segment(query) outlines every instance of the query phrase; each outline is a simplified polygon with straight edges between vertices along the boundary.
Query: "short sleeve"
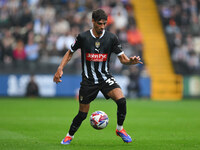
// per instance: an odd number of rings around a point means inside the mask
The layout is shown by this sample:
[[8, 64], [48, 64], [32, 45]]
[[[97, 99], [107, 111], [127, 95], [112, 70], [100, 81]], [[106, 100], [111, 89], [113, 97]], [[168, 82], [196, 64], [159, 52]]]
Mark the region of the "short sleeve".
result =
[[80, 33], [76, 38], [74, 42], [71, 46], [71, 52], [75, 52], [77, 50], [81, 47], [81, 40]]
[[125, 52], [122, 51], [122, 47], [120, 43], [118, 38], [116, 37], [118, 36], [114, 36], [113, 43], [113, 50], [112, 51], [119, 56], [123, 54]]

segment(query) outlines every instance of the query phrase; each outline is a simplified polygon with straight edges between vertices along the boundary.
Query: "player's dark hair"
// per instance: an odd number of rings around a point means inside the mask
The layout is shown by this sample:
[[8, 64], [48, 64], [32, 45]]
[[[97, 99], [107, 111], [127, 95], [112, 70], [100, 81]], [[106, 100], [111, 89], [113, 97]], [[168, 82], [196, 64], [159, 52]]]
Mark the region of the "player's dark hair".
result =
[[98, 10], [94, 10], [92, 14], [92, 19], [94, 19], [94, 21], [100, 21], [101, 19], [106, 20], [107, 20], [107, 15], [104, 10], [100, 9], [96, 9]]

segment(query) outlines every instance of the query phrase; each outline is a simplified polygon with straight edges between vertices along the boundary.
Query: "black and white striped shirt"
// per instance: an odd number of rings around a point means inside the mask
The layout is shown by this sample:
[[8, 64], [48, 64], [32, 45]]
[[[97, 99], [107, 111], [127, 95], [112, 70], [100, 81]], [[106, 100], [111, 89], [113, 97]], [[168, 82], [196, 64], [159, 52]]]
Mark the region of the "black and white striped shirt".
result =
[[122, 50], [121, 45], [116, 35], [112, 34], [112, 33], [105, 30], [103, 30], [101, 37], [97, 38], [94, 35], [91, 29], [78, 35], [74, 43], [71, 47], [71, 51], [74, 52], [79, 49], [81, 49], [82, 70], [82, 78], [89, 81], [93, 84], [98, 84], [111, 77], [110, 73], [109, 72], [109, 64], [111, 53], [113, 52], [119, 56], [123, 54], [124, 53]]

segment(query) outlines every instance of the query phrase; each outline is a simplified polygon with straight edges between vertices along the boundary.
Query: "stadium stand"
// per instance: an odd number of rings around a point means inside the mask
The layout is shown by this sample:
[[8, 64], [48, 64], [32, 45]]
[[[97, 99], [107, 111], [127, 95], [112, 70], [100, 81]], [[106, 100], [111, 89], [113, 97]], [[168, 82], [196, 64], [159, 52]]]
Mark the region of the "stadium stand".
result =
[[[0, 3], [0, 30], [1, 28], [0, 37], [0, 73], [27, 73], [25, 74], [34, 73], [54, 73], [63, 56], [66, 51], [70, 47], [78, 33], [87, 30], [91, 28], [91, 21], [90, 23], [92, 9], [103, 8], [108, 14], [108, 24], [107, 29], [112, 32], [118, 35], [119, 38], [122, 43], [123, 49], [128, 56], [133, 55], [142, 55], [142, 37], [139, 31], [137, 30], [132, 6], [128, 0], [115, 1], [111, 0], [86, 0], [82, 1], [66, 0], [11, 0], [13, 1], [3, 0]], [[80, 74], [81, 69], [80, 62], [80, 53], [76, 53], [68, 66], [66, 67], [67, 73], [76, 74]], [[126, 66], [122, 66], [116, 58], [116, 56], [112, 58], [112, 62], [110, 67], [112, 72], [115, 74], [122, 73], [129, 74], [129, 70]]]
[[200, 44], [199, 46], [200, 40], [200, 1], [198, 0], [166, 0], [164, 1], [160, 0], [156, 0], [160, 14], [161, 19], [163, 24], [163, 28], [168, 42], [171, 58], [172, 61], [174, 65], [175, 71], [178, 74], [187, 75], [191, 75], [200, 74]]

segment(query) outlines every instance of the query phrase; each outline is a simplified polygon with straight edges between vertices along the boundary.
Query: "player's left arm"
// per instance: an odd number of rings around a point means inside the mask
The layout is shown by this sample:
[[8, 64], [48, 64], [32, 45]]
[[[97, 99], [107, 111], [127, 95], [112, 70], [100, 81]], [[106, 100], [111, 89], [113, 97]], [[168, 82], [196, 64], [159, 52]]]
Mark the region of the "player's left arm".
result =
[[140, 56], [135, 56], [128, 58], [124, 53], [118, 56], [118, 57], [121, 63], [126, 65], [130, 65], [139, 64], [137, 63], [142, 64], [144, 63], [139, 60], [141, 60]]

